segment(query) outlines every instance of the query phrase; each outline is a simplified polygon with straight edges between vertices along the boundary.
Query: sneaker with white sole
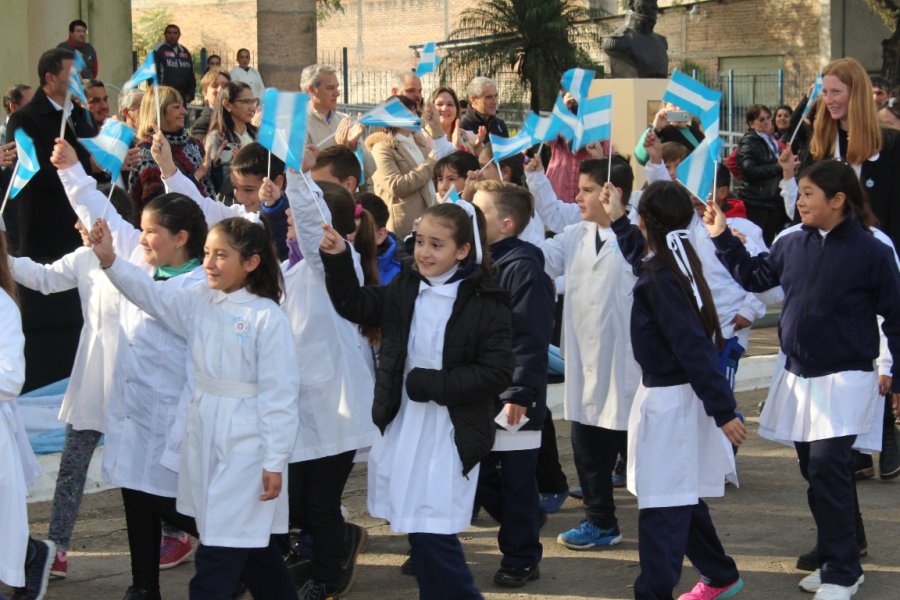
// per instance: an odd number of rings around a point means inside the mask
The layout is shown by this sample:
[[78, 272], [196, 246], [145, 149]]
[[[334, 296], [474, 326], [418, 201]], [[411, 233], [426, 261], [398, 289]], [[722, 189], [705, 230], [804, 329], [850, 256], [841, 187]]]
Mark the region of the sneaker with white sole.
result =
[[172, 568], [187, 560], [191, 555], [193, 551], [193, 547], [189, 536], [185, 532], [179, 537], [161, 536], [159, 569], [163, 570]]
[[721, 587], [714, 587], [700, 580], [690, 592], [680, 595], [678, 600], [724, 600], [733, 596], [740, 592], [744, 586], [743, 579], [739, 578], [731, 584]]
[[46, 592], [51, 568], [55, 555], [55, 542], [29, 539], [29, 544], [34, 543], [36, 551], [30, 563], [25, 565], [25, 575], [26, 583], [23, 598], [27, 600], [41, 600]]
[[859, 585], [858, 583], [851, 586], [842, 586], [835, 584], [822, 584], [821, 586], [814, 596], [814, 600], [849, 600], [858, 591]]
[[66, 578], [68, 565], [67, 560], [67, 551], [57, 551], [50, 571], [50, 576], [58, 578]]
[[619, 544], [622, 540], [622, 536], [618, 528], [601, 528], [587, 521], [584, 521], [577, 527], [559, 534], [556, 542], [572, 550], [584, 550], [596, 547], [605, 547]]
[[[821, 569], [817, 569], [812, 573], [800, 580], [799, 587], [805, 592], [816, 593], [824, 585], [835, 585], [833, 584], [823, 584], [821, 580]], [[861, 574], [853, 587], [855, 587], [852, 593], [855, 593], [859, 586], [864, 583], [865, 579], [864, 574]]]

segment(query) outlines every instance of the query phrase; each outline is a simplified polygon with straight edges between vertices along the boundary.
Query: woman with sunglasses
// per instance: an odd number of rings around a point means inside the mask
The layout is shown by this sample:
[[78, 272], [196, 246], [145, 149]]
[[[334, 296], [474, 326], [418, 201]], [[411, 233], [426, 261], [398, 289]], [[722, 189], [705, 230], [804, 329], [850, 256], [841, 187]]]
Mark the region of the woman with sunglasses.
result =
[[209, 132], [205, 140], [206, 153], [210, 158], [210, 172], [218, 198], [228, 204], [233, 202], [233, 189], [230, 176], [230, 167], [232, 158], [241, 147], [255, 141], [258, 129], [251, 123], [259, 104], [259, 99], [255, 97], [249, 85], [243, 82], [232, 81], [222, 87], [216, 100]]
[[742, 179], [737, 191], [739, 198], [743, 200], [746, 206], [748, 219], [756, 224], [762, 229], [765, 242], [769, 246], [788, 220], [779, 186], [783, 174], [779, 159], [781, 150], [773, 134], [773, 125], [770, 110], [765, 105], [755, 104], [748, 108], [746, 118], [749, 129], [739, 142], [737, 154], [737, 163], [740, 170]]

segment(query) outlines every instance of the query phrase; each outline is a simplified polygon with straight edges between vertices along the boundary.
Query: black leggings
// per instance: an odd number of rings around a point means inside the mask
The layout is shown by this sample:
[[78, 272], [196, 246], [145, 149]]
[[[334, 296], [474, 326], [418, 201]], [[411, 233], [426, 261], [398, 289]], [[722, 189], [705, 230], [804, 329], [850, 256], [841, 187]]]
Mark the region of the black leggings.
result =
[[177, 512], [175, 498], [163, 497], [136, 490], [121, 488], [122, 493], [131, 559], [133, 586], [153, 593], [159, 591], [159, 570], [161, 531], [162, 519], [197, 539], [198, 535], [195, 519]]

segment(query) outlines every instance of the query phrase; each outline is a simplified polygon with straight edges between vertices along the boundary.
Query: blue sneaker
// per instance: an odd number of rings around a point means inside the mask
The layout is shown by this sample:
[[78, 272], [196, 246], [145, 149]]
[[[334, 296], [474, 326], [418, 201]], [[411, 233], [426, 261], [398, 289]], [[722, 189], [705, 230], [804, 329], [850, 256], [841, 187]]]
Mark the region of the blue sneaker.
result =
[[539, 502], [541, 507], [547, 515], [559, 511], [569, 494], [568, 490], [560, 493], [553, 493], [539, 494], [540, 497]]
[[611, 477], [612, 488], [622, 488], [626, 487], [627, 483], [627, 475], [614, 472]]
[[578, 527], [564, 532], [558, 535], [557, 543], [573, 550], [584, 550], [596, 547], [604, 547], [619, 544], [622, 540], [622, 536], [618, 528], [607, 529], [601, 528], [587, 521], [582, 521]]

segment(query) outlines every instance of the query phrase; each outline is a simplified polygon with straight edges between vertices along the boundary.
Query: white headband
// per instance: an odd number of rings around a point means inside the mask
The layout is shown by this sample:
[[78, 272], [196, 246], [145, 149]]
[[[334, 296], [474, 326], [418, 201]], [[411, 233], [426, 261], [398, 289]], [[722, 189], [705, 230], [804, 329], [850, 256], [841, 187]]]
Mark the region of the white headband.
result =
[[473, 228], [475, 249], [476, 253], [476, 263], [480, 265], [482, 263], [483, 257], [482, 249], [480, 239], [480, 234], [477, 221], [476, 211], [474, 205], [467, 201], [462, 199], [458, 199], [454, 203], [459, 206], [471, 217]]
[[703, 302], [693, 273], [682, 240], [690, 240], [690, 231], [683, 229], [674, 230], [666, 234], [666, 239], [667, 245], [672, 253], [676, 263], [684, 276], [689, 280], [695, 299], [697, 306], [702, 309]]

